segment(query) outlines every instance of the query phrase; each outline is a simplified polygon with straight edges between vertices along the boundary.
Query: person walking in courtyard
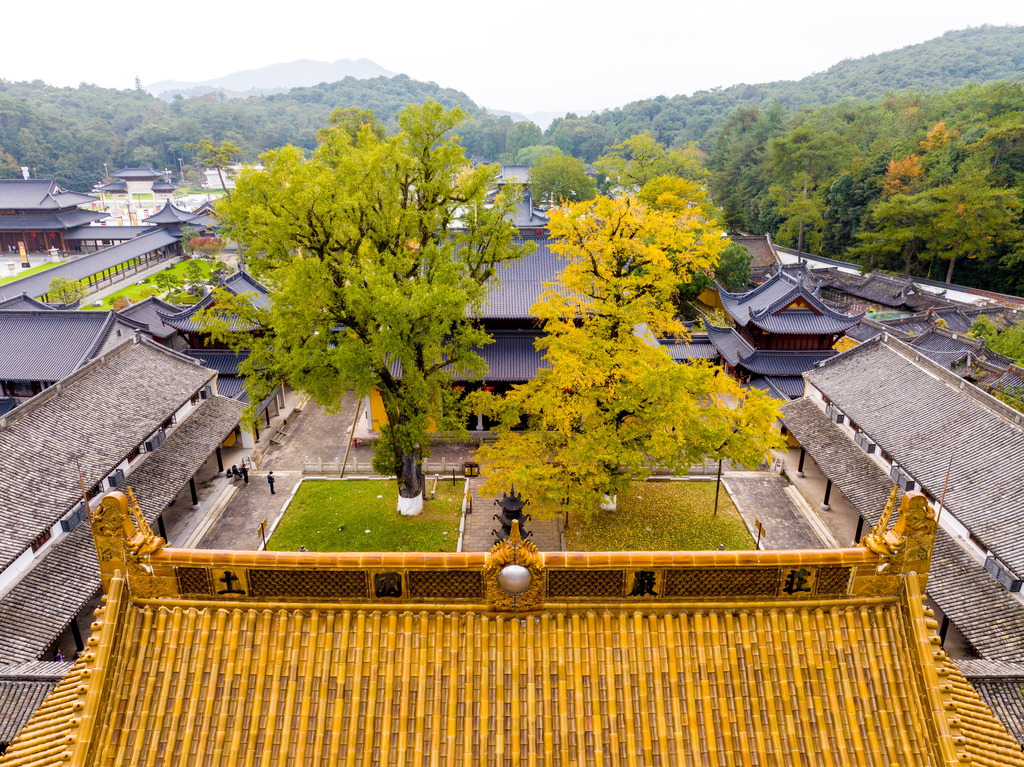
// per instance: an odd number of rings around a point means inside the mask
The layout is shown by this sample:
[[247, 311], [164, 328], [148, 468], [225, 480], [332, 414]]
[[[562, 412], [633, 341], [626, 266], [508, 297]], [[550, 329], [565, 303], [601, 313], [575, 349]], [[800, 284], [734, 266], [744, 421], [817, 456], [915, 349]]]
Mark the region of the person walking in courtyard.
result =
[[270, 494], [276, 494], [274, 487], [275, 479], [273, 475], [273, 471], [269, 471], [267, 476], [267, 480], [270, 487]]

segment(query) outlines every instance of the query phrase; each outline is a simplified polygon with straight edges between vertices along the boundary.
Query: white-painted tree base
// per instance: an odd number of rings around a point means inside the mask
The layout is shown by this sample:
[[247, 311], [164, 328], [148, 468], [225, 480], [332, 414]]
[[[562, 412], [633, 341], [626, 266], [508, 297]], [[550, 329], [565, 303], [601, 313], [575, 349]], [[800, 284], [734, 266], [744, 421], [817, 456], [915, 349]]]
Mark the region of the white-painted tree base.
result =
[[423, 499], [422, 494], [415, 497], [407, 498], [400, 495], [399, 494], [397, 508], [400, 514], [404, 516], [412, 516], [419, 515], [423, 510]]
[[606, 511], [617, 511], [617, 495], [611, 496], [604, 494], [604, 502], [600, 506], [601, 510]]

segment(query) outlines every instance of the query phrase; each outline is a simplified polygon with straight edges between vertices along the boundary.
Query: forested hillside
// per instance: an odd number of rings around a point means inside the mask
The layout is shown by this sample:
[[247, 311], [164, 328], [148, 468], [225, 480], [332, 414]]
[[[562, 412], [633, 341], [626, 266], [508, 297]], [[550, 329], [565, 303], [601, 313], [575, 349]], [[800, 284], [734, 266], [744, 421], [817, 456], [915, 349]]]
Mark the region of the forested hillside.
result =
[[[838, 63], [826, 71], [795, 81], [780, 81], [753, 85], [741, 84], [719, 89], [634, 102], [623, 107], [583, 117], [572, 115], [552, 123], [545, 133], [546, 141], [589, 162], [594, 160], [609, 146], [649, 129], [657, 140], [673, 147], [697, 140], [706, 151], [717, 128], [739, 107], [764, 108], [777, 101], [789, 109], [830, 104], [849, 97], [879, 97], [889, 92], [909, 90], [921, 91], [948, 90], [973, 82], [984, 83], [1003, 80], [1024, 81], [1024, 27], [985, 27], [949, 32], [938, 38], [899, 50]], [[784, 55], [784, 51], [772, 49], [768, 41], [763, 55]]]
[[1024, 292], [1024, 278], [1020, 273], [1022, 192], [1024, 188], [1024, 87], [1019, 83], [1002, 82], [985, 85], [969, 85], [944, 94], [898, 94], [875, 100], [849, 100], [833, 105], [789, 113], [778, 104], [765, 110], [750, 108], [735, 111], [718, 135], [710, 157], [713, 190], [732, 228], [769, 233], [782, 244], [820, 254], [858, 260], [869, 268], [881, 268], [1018, 294]]
[[226, 100], [214, 97], [176, 98], [168, 104], [141, 89], [117, 90], [82, 84], [76, 88], [54, 88], [40, 81], [14, 83], [0, 80], [0, 178], [20, 177], [19, 166], [28, 166], [35, 177], [54, 176], [67, 187], [85, 191], [104, 176], [104, 162], [111, 173], [123, 166], [148, 166], [178, 170], [178, 157], [188, 166], [192, 158], [185, 145], [207, 138], [216, 142], [228, 140], [240, 149], [244, 160], [253, 161], [260, 152], [289, 143], [309, 149], [314, 148], [316, 134], [336, 106], [372, 109], [381, 120], [393, 127], [396, 113], [408, 103], [422, 103], [432, 98], [449, 107], [458, 105], [475, 115], [479, 110], [472, 100], [461, 92], [401, 76], [359, 80], [351, 78], [265, 97]]

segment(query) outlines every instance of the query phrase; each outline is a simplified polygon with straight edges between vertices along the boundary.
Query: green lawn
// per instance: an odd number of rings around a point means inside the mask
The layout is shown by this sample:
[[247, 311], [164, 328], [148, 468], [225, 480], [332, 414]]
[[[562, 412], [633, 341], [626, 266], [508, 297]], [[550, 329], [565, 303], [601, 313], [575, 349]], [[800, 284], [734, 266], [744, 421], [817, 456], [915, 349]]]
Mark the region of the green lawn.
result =
[[340, 552], [345, 551], [374, 552], [454, 552], [457, 548], [464, 483], [438, 483], [436, 500], [426, 500], [423, 514], [413, 517], [403, 517], [396, 511], [397, 487], [394, 480], [306, 480], [299, 488], [268, 544], [268, 550], [297, 551], [302, 544], [310, 551]]
[[565, 535], [567, 549], [571, 551], [616, 551], [629, 550], [652, 551], [685, 551], [717, 549], [721, 543], [729, 550], [754, 549], [754, 543], [723, 485], [719, 500], [718, 517], [712, 516], [716, 482], [700, 481], [676, 481], [672, 482], [648, 482], [635, 485], [627, 496], [619, 495], [617, 512], [596, 511], [585, 522], [575, 516], [570, 519]]
[[[93, 306], [91, 300], [85, 309], [109, 310], [116, 300], [120, 298], [128, 298], [133, 304], [159, 292], [153, 280], [153, 276], [149, 276], [149, 282], [138, 283], [130, 285], [103, 299], [103, 305], [99, 307]], [[181, 261], [163, 271], [169, 271], [184, 282], [186, 261]], [[201, 266], [204, 275], [203, 279], [209, 279], [212, 270], [210, 262], [204, 259], [198, 258], [193, 260]], [[189, 303], [188, 297], [173, 297], [169, 299], [172, 303]]]
[[[12, 259], [17, 263], [18, 267], [13, 276], [6, 276], [0, 279], [0, 285], [52, 268], [58, 265], [57, 263], [49, 263], [23, 270], [20, 266], [20, 256], [16, 256], [16, 254], [12, 254]], [[0, 258], [0, 263], [4, 268], [4, 273], [8, 273], [5, 262]]]

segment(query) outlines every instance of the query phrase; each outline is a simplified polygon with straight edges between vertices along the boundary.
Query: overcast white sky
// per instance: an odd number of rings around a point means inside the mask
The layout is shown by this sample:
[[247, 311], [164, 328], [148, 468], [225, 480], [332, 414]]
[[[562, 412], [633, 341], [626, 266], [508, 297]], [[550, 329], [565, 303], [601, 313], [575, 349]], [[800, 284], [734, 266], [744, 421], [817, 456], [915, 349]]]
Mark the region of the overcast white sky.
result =
[[304, 58], [327, 61], [365, 57], [390, 70], [462, 90], [481, 106], [527, 113], [544, 110], [590, 112], [661, 94], [672, 95], [737, 83], [795, 79], [826, 69], [838, 61], [919, 43], [953, 29], [990, 24], [1024, 25], [1024, 3], [1019, 0], [865, 0], [859, 3], [786, 0], [652, 0], [442, 3], [407, 0], [318, 1], [292, 4], [266, 0], [209, 0], [205, 3], [161, 1], [99, 5], [73, 0], [40, 3], [5, 0], [2, 16], [5, 33], [0, 53], [0, 77], [9, 80], [41, 79], [59, 86], [90, 82], [109, 87], [131, 88], [137, 75], [145, 83], [168, 79], [199, 81], [257, 67]]

